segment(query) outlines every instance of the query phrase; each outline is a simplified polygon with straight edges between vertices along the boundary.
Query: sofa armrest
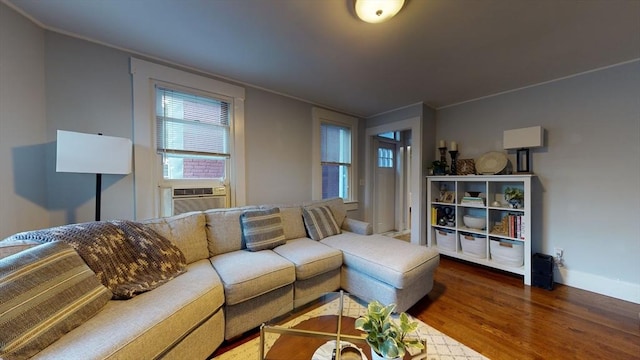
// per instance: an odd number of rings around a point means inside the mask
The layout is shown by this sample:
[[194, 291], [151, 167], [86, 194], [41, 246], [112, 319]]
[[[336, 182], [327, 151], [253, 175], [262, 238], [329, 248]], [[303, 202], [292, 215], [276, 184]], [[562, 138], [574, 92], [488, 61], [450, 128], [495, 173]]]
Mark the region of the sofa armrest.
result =
[[366, 222], [346, 217], [342, 225], [342, 230], [343, 230], [363, 235], [370, 235], [373, 233], [371, 223]]

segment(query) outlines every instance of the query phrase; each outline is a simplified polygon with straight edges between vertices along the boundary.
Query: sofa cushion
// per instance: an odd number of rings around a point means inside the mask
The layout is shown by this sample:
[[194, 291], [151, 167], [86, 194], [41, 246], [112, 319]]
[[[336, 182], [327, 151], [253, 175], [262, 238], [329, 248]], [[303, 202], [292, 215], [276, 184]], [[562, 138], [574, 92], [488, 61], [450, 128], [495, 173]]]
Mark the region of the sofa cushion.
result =
[[183, 254], [173, 243], [143, 224], [124, 220], [103, 222], [93, 222], [69, 225], [17, 234], [11, 237], [17, 239], [31, 239], [43, 242], [62, 241], [72, 246], [95, 273], [98, 278], [113, 294], [114, 298], [130, 298], [139, 293], [153, 289], [167, 282], [185, 271], [186, 262]]
[[295, 264], [296, 280], [305, 280], [338, 268], [342, 265], [342, 253], [338, 250], [313, 240], [306, 238], [300, 238], [298, 239], [288, 240], [286, 244], [276, 247], [273, 251]]
[[234, 305], [259, 296], [286, 285], [292, 284], [295, 280], [295, 269], [293, 263], [278, 255], [271, 250], [252, 252], [244, 250], [236, 251], [214, 256], [210, 260], [222, 280], [225, 291], [225, 300], [227, 305]]
[[259, 208], [258, 207], [248, 207], [225, 209], [214, 209], [205, 211], [208, 248], [209, 256], [213, 256], [243, 249], [242, 242], [242, 234], [240, 221], [240, 217], [243, 212], [249, 210], [254, 210]]
[[307, 237], [306, 231], [302, 216], [302, 209], [300, 205], [264, 205], [260, 207], [266, 209], [275, 207], [279, 208], [282, 220], [282, 224], [284, 231], [284, 235], [287, 240]]
[[340, 233], [340, 229], [335, 220], [329, 207], [327, 206], [319, 206], [321, 207], [303, 208], [303, 219], [308, 232], [311, 239], [316, 240], [321, 240], [329, 236], [335, 235]]
[[15, 359], [29, 358], [93, 316], [108, 302], [112, 295], [110, 291], [100, 283], [93, 272], [71, 246], [61, 242], [53, 242], [34, 247], [0, 260], [0, 358]]
[[[220, 279], [208, 260], [201, 260], [188, 265], [188, 271], [160, 287], [127, 300], [112, 300], [94, 317], [66, 335], [37, 355], [34, 359], [156, 359], [196, 328], [206, 319], [213, 314], [220, 314], [224, 299], [224, 291]], [[223, 332], [225, 327], [222, 323], [217, 332]]]
[[204, 213], [200, 212], [190, 212], [169, 217], [146, 220], [142, 222], [161, 235], [165, 237], [175, 244], [183, 253], [188, 264], [199, 260], [207, 259], [209, 255], [207, 244], [206, 221]]
[[257, 251], [271, 249], [286, 242], [279, 208], [273, 208], [271, 209], [245, 211], [240, 217], [242, 228], [242, 235], [246, 248], [251, 251]]
[[323, 206], [327, 206], [330, 208], [338, 227], [342, 227], [342, 224], [347, 214], [343, 199], [338, 197], [328, 199], [320, 200], [315, 200], [303, 203], [303, 208], [310, 208]]
[[414, 282], [416, 278], [423, 274], [425, 268], [431, 267], [430, 260], [439, 257], [439, 253], [433, 249], [384, 236], [376, 234], [367, 236], [360, 235], [344, 231], [342, 234], [324, 239], [322, 243], [343, 251], [343, 261], [344, 265], [390, 285], [398, 289], [402, 289]]

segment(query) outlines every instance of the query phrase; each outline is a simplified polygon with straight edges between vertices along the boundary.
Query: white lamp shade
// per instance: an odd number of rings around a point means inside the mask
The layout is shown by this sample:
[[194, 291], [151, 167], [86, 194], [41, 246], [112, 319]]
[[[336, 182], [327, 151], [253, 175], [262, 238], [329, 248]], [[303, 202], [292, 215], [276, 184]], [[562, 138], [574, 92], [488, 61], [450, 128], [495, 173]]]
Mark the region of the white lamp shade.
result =
[[543, 146], [543, 137], [544, 129], [540, 126], [536, 126], [532, 127], [518, 129], [508, 130], [503, 132], [503, 149], [510, 149], [533, 148]]
[[56, 172], [88, 173], [99, 174], [127, 174], [131, 173], [132, 163], [132, 141], [126, 138], [106, 136], [58, 130], [57, 133], [57, 147]]
[[404, 4], [404, 0], [354, 0], [355, 4], [355, 12], [359, 18], [366, 22], [373, 23], [377, 23], [385, 21], [396, 15], [400, 10]]

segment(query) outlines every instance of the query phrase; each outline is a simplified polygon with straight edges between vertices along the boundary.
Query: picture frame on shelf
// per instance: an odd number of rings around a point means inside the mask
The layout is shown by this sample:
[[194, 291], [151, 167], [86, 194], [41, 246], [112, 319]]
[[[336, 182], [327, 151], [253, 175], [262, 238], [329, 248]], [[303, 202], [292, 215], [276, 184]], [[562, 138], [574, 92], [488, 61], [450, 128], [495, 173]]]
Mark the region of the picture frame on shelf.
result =
[[442, 197], [441, 202], [446, 203], [454, 203], [455, 197], [455, 192], [453, 191], [445, 191], [443, 198]]
[[472, 175], [476, 174], [475, 162], [474, 159], [458, 159], [456, 162], [456, 174], [454, 175]]

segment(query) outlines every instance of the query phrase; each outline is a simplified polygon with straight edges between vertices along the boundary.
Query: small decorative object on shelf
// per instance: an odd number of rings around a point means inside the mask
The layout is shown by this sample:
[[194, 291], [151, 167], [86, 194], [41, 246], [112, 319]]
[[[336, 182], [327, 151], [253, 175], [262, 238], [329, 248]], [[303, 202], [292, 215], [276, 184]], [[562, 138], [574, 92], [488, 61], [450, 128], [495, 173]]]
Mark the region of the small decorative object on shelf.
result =
[[440, 152], [440, 162], [446, 164], [447, 164], [446, 157], [447, 148], [446, 146], [444, 147], [440, 147], [438, 148]]
[[432, 162], [432, 167], [431, 165], [430, 170], [432, 170], [434, 176], [435, 175], [446, 175], [447, 173], [448, 166], [446, 162], [447, 161], [437, 161], [437, 160]]
[[520, 208], [524, 195], [522, 190], [518, 188], [514, 188], [508, 187], [505, 190], [504, 198], [507, 200], [511, 207], [515, 209]]
[[456, 160], [458, 155], [458, 151], [456, 150], [450, 150], [449, 153], [451, 157], [451, 175], [456, 175], [457, 173], [457, 162]]
[[456, 162], [456, 175], [471, 175], [476, 174], [475, 162], [474, 159], [458, 159]]

